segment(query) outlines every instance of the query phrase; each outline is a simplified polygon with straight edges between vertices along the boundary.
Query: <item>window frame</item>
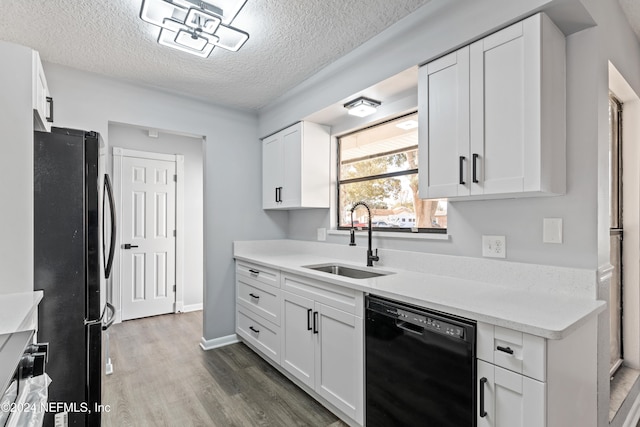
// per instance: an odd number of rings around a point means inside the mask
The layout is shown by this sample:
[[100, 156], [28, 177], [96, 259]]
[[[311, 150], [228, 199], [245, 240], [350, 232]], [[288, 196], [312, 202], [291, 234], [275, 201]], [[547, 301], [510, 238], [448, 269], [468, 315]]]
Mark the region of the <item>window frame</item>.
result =
[[[341, 226], [340, 199], [340, 193], [341, 185], [396, 177], [399, 176], [407, 176], [415, 174], [419, 174], [419, 168], [409, 169], [405, 171], [399, 171], [342, 180], [341, 179], [341, 139], [348, 136], [373, 128], [416, 114], [418, 111], [416, 110], [402, 115], [384, 120], [378, 123], [372, 124], [338, 136], [336, 136], [336, 149], [337, 153], [336, 160], [336, 197], [335, 201], [336, 205], [335, 213], [336, 225], [336, 230], [350, 230], [351, 226]], [[415, 232], [413, 227], [380, 227], [372, 226], [372, 231], [380, 232], [405, 233], [417, 234], [421, 233], [426, 234], [447, 234], [447, 228], [438, 228], [432, 227], [430, 228], [420, 227]], [[408, 148], [400, 149], [386, 153], [380, 153], [388, 155], [408, 151], [414, 148], [409, 146]], [[367, 230], [368, 226], [363, 227], [354, 227], [359, 230]], [[376, 156], [369, 156], [369, 158], [381, 157], [378, 155]], [[418, 150], [419, 146], [417, 144], [414, 149]]]

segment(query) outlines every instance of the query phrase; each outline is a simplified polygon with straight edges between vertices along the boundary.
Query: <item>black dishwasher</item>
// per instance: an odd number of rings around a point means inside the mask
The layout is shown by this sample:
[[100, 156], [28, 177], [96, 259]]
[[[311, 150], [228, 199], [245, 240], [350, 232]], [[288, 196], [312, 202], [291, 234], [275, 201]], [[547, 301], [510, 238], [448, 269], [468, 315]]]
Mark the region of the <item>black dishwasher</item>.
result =
[[366, 299], [366, 323], [365, 327], [366, 341], [366, 427], [385, 426], [476, 427], [475, 409], [476, 405], [475, 381], [476, 371], [475, 348], [475, 322], [470, 320], [375, 296], [370, 294]]

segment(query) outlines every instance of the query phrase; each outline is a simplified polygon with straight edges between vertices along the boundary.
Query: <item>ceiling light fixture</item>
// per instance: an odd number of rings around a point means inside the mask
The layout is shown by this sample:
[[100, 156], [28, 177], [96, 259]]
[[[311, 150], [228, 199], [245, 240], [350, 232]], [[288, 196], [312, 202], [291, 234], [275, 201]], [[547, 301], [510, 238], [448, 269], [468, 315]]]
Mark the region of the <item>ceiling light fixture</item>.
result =
[[159, 44], [183, 51], [204, 58], [208, 57], [216, 46], [231, 51], [238, 51], [248, 40], [249, 34], [230, 25], [244, 5], [247, 0], [209, 0], [205, 1], [197, 0], [143, 0], [140, 13], [140, 19], [161, 28], [157, 40]]
[[375, 113], [378, 106], [380, 106], [382, 102], [368, 98], [364, 97], [360, 97], [343, 105], [348, 110], [348, 114], [353, 115], [359, 117], [365, 117]]

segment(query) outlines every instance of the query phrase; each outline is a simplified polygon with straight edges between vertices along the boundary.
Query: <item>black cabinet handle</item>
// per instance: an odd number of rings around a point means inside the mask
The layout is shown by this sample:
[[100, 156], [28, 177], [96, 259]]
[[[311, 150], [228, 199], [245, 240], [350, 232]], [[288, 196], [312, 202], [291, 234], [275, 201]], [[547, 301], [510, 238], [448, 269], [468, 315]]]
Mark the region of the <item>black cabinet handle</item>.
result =
[[459, 183], [460, 185], [464, 185], [465, 184], [463, 170], [464, 166], [464, 162], [466, 158], [465, 156], [460, 156], [459, 159]]
[[255, 276], [259, 275], [260, 271], [252, 269], [249, 269], [249, 271], [251, 275], [255, 275]]
[[495, 348], [499, 351], [512, 355], [514, 354], [514, 350], [509, 347], [506, 347], [498, 346]]
[[283, 187], [277, 187], [276, 190], [276, 201], [277, 203], [281, 203], [282, 201], [282, 191]]
[[485, 410], [485, 384], [487, 383], [488, 379], [484, 377], [480, 379], [480, 403], [479, 414], [481, 418], [483, 418], [487, 416], [487, 412]]
[[124, 249], [128, 250], [133, 248], [137, 248], [139, 247], [138, 245], [134, 245], [130, 244], [126, 243], [128, 244], [124, 244]]
[[472, 177], [473, 183], [479, 183], [478, 179], [477, 178], [477, 160], [479, 157], [479, 155], [474, 153], [473, 155], [472, 170]]
[[258, 295], [256, 295], [252, 293], [248, 294], [253, 298], [255, 299], [259, 299], [261, 297]]
[[316, 310], [313, 314], [313, 334], [318, 334], [318, 313]]
[[311, 317], [312, 309], [308, 309], [307, 312], [307, 329], [308, 331], [312, 330], [311, 321]]
[[50, 116], [46, 117], [46, 121], [50, 123], [53, 123], [54, 119], [54, 109], [53, 98], [51, 97], [46, 97], [46, 101], [49, 105], [49, 115]]
[[249, 329], [255, 333], [258, 334], [260, 331], [256, 329], [252, 326], [250, 326]]
[[278, 198], [279, 200], [279, 187], [275, 187], [275, 202], [277, 203], [279, 202]]

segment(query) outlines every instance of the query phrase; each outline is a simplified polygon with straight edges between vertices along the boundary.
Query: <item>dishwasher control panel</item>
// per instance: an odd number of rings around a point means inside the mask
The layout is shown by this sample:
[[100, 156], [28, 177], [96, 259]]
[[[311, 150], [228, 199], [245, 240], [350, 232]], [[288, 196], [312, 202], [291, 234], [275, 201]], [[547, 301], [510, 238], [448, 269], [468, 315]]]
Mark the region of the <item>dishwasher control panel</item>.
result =
[[420, 312], [411, 310], [407, 310], [394, 304], [382, 303], [375, 301], [368, 301], [368, 307], [369, 309], [383, 313], [389, 316], [394, 317], [399, 321], [414, 325], [426, 330], [437, 333], [464, 340], [467, 338], [465, 327], [446, 320], [437, 315], [433, 315], [429, 312], [420, 310]]
[[454, 337], [464, 339], [464, 328], [451, 324], [440, 319], [437, 319], [427, 315], [424, 315], [401, 309], [387, 309], [393, 313], [391, 314], [396, 314], [398, 319], [402, 320], [427, 329]]

